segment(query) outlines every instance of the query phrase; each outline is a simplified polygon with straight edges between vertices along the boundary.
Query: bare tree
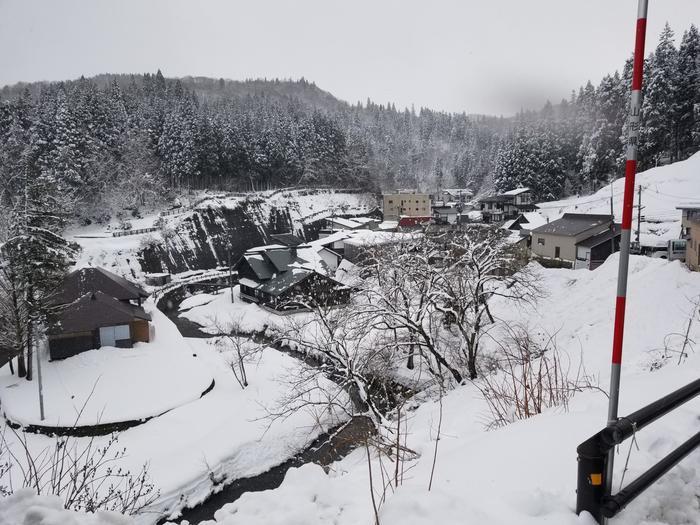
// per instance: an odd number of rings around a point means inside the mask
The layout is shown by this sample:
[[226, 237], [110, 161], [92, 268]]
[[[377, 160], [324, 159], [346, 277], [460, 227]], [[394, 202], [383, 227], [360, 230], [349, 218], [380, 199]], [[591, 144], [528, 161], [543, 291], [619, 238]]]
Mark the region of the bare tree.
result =
[[533, 337], [531, 327], [519, 325], [511, 326], [505, 325], [505, 338], [498, 342], [498, 354], [499, 370], [491, 374], [484, 375], [476, 384], [487, 404], [490, 412], [488, 427], [502, 426], [517, 420], [528, 418], [540, 413], [547, 408], [558, 406], [567, 411], [569, 399], [577, 392], [584, 390], [599, 390], [597, 379], [588, 374], [585, 369], [582, 358], [574, 368], [569, 356], [560, 352], [557, 346], [555, 335], [539, 338]]
[[237, 382], [243, 389], [249, 385], [246, 364], [260, 354], [262, 348], [259, 344], [255, 343], [250, 335], [246, 335], [242, 329], [240, 319], [232, 319], [227, 322], [223, 322], [217, 319], [211, 319], [210, 324], [215, 327], [216, 331], [214, 335], [216, 347], [220, 353], [227, 354], [227, 362]]
[[[160, 496], [150, 480], [147, 463], [136, 473], [123, 469], [120, 464], [127, 454], [126, 448], [119, 448], [117, 435], [113, 434], [101, 445], [95, 437], [85, 439], [68, 436], [56, 436], [52, 445], [38, 452], [32, 449], [25, 434], [11, 428], [14, 439], [11, 444], [4, 433], [0, 435], [0, 446], [10, 458], [6, 463], [10, 479], [15, 468], [19, 471], [22, 487], [32, 488], [39, 495], [53, 495], [61, 498], [65, 509], [89, 512], [108, 510], [131, 515], [141, 512]], [[16, 453], [12, 445], [20, 449]]]
[[452, 232], [430, 239], [437, 261], [427, 269], [435, 274], [437, 293], [431, 298], [433, 307], [443, 314], [446, 327], [460, 339], [460, 352], [465, 359], [469, 378], [476, 379], [478, 375], [477, 359], [479, 355], [481, 339], [487, 327], [496, 321], [491, 310], [494, 297], [504, 299], [515, 305], [534, 302], [541, 294], [537, 279], [518, 258], [517, 253], [507, 242], [505, 233], [494, 228], [478, 226], [456, 232]]
[[[378, 334], [370, 328], [373, 317], [363, 310], [351, 307], [341, 308], [308, 304], [313, 307], [312, 313], [302, 318], [290, 318], [287, 327], [279, 336], [279, 342], [305, 355], [306, 361], [289, 379], [291, 387], [289, 398], [282, 401], [273, 413], [279, 416], [312, 404], [318, 404], [339, 409], [349, 415], [366, 414], [376, 423], [382, 423], [384, 419], [381, 408], [384, 401], [381, 395], [382, 389], [372, 387], [383, 378], [388, 376], [391, 362], [385, 354], [386, 348], [375, 343]], [[327, 378], [331, 380], [341, 389], [329, 389]]]
[[464, 377], [450, 356], [450, 348], [442, 344], [439, 335], [439, 318], [434, 307], [441, 293], [439, 286], [440, 274], [434, 268], [435, 246], [422, 236], [370, 249], [365, 256], [364, 274], [366, 282], [361, 294], [364, 301], [361, 309], [373, 318], [370, 325], [373, 329], [392, 333], [396, 348], [407, 350], [407, 366], [411, 369], [416, 352], [434, 377], [442, 377], [437, 368], [444, 368], [458, 384]]

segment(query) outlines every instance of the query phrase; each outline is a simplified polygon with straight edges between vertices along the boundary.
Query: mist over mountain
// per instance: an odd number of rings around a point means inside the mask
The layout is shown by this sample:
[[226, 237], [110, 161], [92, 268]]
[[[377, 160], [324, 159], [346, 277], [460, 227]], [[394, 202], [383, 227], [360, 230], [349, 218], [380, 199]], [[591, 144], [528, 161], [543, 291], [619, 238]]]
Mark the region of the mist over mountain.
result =
[[[69, 200], [80, 203], [80, 214], [98, 218], [108, 206], [138, 206], [174, 195], [185, 189], [251, 190], [295, 186], [324, 186], [381, 190], [415, 187], [428, 191], [441, 187], [468, 186], [477, 192], [527, 185], [533, 188], [538, 199], [560, 198], [571, 193], [592, 191], [620, 173], [624, 153], [623, 142], [631, 70], [629, 62], [621, 71], [607, 76], [595, 87], [591, 82], [556, 104], [508, 118], [440, 112], [425, 108], [396, 108], [392, 102], [380, 103], [370, 100], [354, 104], [342, 101], [305, 79], [294, 80], [262, 79], [239, 81], [198, 77], [168, 79], [159, 71], [153, 74], [105, 74], [71, 81], [22, 84], [2, 88], [0, 96], [0, 171], [8, 187], [2, 198], [10, 200], [18, 173], [45, 178], [60, 191], [74, 196]], [[700, 147], [699, 35], [696, 26], [690, 26], [676, 49], [673, 31], [667, 26], [655, 51], [647, 58], [640, 169], [689, 156]]]

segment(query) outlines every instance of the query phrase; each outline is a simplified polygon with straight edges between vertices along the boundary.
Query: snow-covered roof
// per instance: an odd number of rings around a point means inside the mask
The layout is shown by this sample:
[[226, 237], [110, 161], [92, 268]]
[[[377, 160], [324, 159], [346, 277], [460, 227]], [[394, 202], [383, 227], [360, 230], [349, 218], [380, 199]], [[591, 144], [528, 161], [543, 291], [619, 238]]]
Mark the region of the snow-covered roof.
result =
[[327, 219], [330, 223], [341, 226], [345, 228], [354, 229], [359, 228], [363, 225], [359, 222], [354, 221], [356, 220], [347, 219], [340, 217], [335, 217]]
[[383, 221], [378, 225], [378, 229], [381, 230], [395, 230], [398, 226], [398, 221]]
[[699, 210], [700, 208], [700, 202], [689, 202], [685, 203], [682, 203], [676, 207], [676, 209], [681, 210]]
[[500, 195], [507, 196], [513, 196], [517, 195], [531, 191], [531, 189], [527, 187], [520, 187], [522, 188], [518, 188], [501, 193]]
[[546, 218], [538, 212], [526, 212], [522, 214], [527, 222], [521, 225], [525, 229], [531, 230], [539, 227], [547, 223]]
[[506, 229], [506, 230], [510, 229], [517, 220], [518, 219], [513, 219], [506, 221], [501, 227], [502, 229]]
[[342, 231], [335, 232], [325, 237], [312, 241], [311, 241], [299, 246], [301, 247], [308, 246], [327, 246], [332, 244], [336, 242], [342, 241], [348, 238], [352, 235], [351, 231], [342, 230]]
[[255, 247], [248, 249], [246, 253], [249, 253], [262, 252], [274, 249], [284, 249], [285, 247], [284, 245], [280, 244], [269, 244], [271, 245], [267, 245]]
[[379, 220], [371, 217], [353, 217], [352, 221], [362, 224], [367, 224], [373, 222], [379, 222]]

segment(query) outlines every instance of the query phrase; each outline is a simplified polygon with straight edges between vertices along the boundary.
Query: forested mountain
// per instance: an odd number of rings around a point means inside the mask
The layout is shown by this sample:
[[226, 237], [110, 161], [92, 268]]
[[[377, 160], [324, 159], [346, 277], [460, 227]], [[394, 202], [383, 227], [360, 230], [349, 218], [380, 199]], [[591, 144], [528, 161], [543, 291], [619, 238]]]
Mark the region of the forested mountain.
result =
[[[511, 133], [498, 151], [494, 172], [495, 186], [502, 190], [525, 184], [535, 189], [539, 199], [554, 199], [573, 193], [593, 191], [624, 173], [623, 166], [626, 152], [623, 147], [633, 65], [630, 58], [620, 73], [605, 76], [596, 88], [589, 82], [557, 106], [547, 105], [539, 112], [522, 114], [517, 117]], [[654, 51], [645, 61], [644, 72], [642, 119], [639, 142], [639, 171], [656, 165], [685, 159], [700, 149], [700, 34], [694, 24], [683, 34], [678, 49], [674, 43], [674, 33], [667, 24]]]
[[[103, 75], [66, 82], [22, 84], [3, 88], [0, 95], [0, 176], [3, 182], [2, 205], [10, 205], [24, 182], [40, 179], [79, 204], [80, 216], [103, 219], [113, 207], [137, 206], [173, 195], [187, 187], [240, 190], [292, 186], [360, 187], [370, 190], [403, 187], [471, 186], [475, 190], [506, 189], [519, 184], [533, 187], [539, 199], [563, 197], [566, 193], [592, 190], [620, 173], [631, 67], [629, 62], [622, 71], [605, 77], [596, 88], [590, 82], [563, 102], [507, 119], [411, 109], [397, 110], [392, 103], [347, 104], [307, 81], [253, 80], [243, 82], [202, 78], [167, 79], [160, 73], [140, 75]], [[699, 36], [693, 25], [675, 48], [672, 30], [667, 27], [655, 52], [647, 58], [641, 153], [641, 170], [662, 161], [682, 159], [698, 149], [700, 143]]]

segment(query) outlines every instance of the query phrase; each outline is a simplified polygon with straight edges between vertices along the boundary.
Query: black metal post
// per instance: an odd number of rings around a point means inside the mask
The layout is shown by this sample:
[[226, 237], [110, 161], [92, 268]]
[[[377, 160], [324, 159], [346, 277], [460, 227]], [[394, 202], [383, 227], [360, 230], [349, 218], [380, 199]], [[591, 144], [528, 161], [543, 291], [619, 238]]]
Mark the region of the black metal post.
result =
[[578, 458], [577, 500], [576, 505], [576, 513], [579, 514], [584, 511], [589, 512], [598, 523], [602, 523], [603, 519], [602, 508], [603, 498], [605, 494], [605, 479], [608, 448], [600, 441], [600, 432], [583, 443], [577, 448]]

